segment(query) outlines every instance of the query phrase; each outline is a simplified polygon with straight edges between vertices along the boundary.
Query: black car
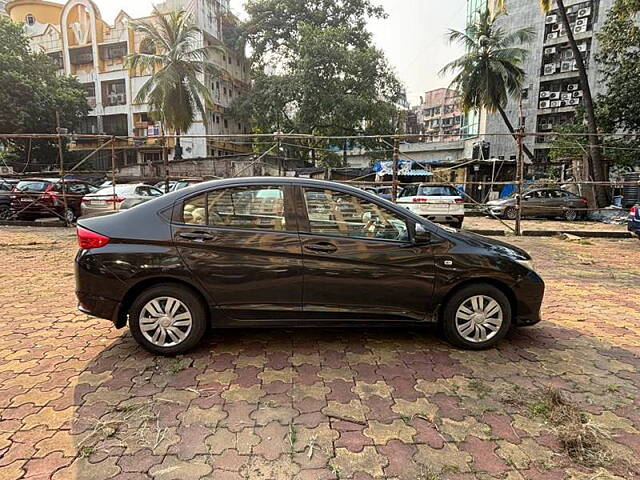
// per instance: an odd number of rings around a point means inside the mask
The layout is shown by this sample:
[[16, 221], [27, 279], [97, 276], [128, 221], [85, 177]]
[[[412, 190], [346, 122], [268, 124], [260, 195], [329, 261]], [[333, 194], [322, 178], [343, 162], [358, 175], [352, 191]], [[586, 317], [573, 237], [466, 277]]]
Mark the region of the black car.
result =
[[539, 322], [545, 282], [534, 272], [530, 256], [519, 248], [494, 240], [441, 227], [374, 195], [349, 186], [307, 179], [263, 177], [212, 181], [171, 193], [117, 215], [78, 220], [78, 238], [81, 249], [76, 257], [76, 280], [80, 311], [113, 321], [117, 329], [128, 325], [135, 339], [149, 351], [167, 355], [182, 353], [198, 344], [208, 327], [281, 326], [336, 326], [370, 324], [440, 324], [449, 342], [470, 349], [490, 348], [503, 338], [512, 325], [531, 325]]
[[631, 208], [628, 217], [628, 230], [637, 235], [640, 239], [640, 205], [636, 205]]
[[5, 220], [11, 217], [11, 192], [15, 187], [18, 183], [18, 180], [2, 178], [0, 178], [0, 220]]

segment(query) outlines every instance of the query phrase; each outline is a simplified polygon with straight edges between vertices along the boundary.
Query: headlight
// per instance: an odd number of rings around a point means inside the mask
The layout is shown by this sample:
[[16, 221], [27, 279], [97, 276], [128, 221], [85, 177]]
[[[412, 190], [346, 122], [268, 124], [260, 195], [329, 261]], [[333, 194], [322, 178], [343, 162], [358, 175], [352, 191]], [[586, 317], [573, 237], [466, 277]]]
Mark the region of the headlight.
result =
[[516, 260], [518, 263], [522, 265], [528, 269], [532, 271], [535, 271], [534, 263], [533, 260]]

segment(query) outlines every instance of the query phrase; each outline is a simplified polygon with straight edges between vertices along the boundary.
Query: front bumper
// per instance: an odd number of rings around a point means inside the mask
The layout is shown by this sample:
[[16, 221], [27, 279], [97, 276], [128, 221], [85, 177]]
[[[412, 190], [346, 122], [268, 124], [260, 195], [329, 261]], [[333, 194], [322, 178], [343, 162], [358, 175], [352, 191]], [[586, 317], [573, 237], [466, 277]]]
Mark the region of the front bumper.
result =
[[541, 309], [545, 291], [545, 285], [543, 280], [535, 271], [530, 271], [527, 275], [521, 278], [513, 288], [516, 299], [516, 309], [514, 317], [514, 324], [518, 326], [531, 326], [537, 324], [542, 320], [541, 315]]

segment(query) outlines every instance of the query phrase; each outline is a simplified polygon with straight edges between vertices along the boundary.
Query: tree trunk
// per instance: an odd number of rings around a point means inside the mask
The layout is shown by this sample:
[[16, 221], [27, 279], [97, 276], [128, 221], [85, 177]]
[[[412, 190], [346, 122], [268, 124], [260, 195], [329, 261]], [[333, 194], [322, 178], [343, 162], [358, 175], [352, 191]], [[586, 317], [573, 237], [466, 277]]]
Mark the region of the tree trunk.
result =
[[174, 160], [180, 160], [183, 158], [182, 153], [182, 149], [180, 139], [181, 132], [180, 129], [176, 129], [175, 150]]
[[[603, 182], [607, 181], [601, 153], [601, 148], [591, 91], [585, 65], [572, 31], [563, 0], [557, 0], [558, 9], [567, 33], [568, 41], [576, 61], [581, 87], [583, 91], [583, 99], [585, 111], [587, 118], [587, 126], [589, 146], [589, 153], [591, 160], [592, 174], [596, 182]], [[596, 203], [598, 207], [603, 207], [609, 204], [607, 189], [604, 185], [596, 185]]]
[[[515, 130], [502, 106], [498, 105], [497, 108], [507, 128], [512, 135], [514, 139], [517, 143], [518, 139]], [[534, 157], [532, 153], [527, 146], [523, 144], [523, 150], [529, 159], [533, 161]]]

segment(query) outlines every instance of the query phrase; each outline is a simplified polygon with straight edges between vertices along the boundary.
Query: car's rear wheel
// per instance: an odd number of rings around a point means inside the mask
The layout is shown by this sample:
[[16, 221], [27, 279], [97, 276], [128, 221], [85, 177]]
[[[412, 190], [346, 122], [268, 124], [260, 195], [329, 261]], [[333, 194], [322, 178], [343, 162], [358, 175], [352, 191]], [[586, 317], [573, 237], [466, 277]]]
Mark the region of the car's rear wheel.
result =
[[63, 213], [63, 217], [66, 222], [66, 223], [71, 224], [75, 221], [77, 217], [76, 217], [75, 213], [71, 208], [67, 207], [64, 211]]
[[513, 207], [509, 207], [505, 209], [503, 216], [507, 219], [511, 220], [515, 220], [517, 216], [517, 209]]
[[132, 335], [139, 344], [150, 352], [168, 356], [183, 353], [195, 347], [201, 340], [207, 328], [207, 317], [206, 310], [201, 299], [189, 289], [179, 285], [163, 284], [151, 288], [143, 292], [134, 302], [129, 311], [129, 324]]
[[564, 218], [568, 221], [575, 221], [578, 217], [578, 212], [574, 209], [565, 209], [564, 214]]
[[0, 205], [0, 220], [6, 220], [10, 218], [11, 214], [11, 210], [10, 206], [6, 205]]
[[494, 286], [487, 284], [474, 284], [463, 288], [454, 294], [444, 308], [442, 319], [443, 332], [448, 341], [454, 345], [467, 349], [480, 350], [493, 347], [506, 335], [511, 325], [511, 309], [509, 301], [504, 293]]

